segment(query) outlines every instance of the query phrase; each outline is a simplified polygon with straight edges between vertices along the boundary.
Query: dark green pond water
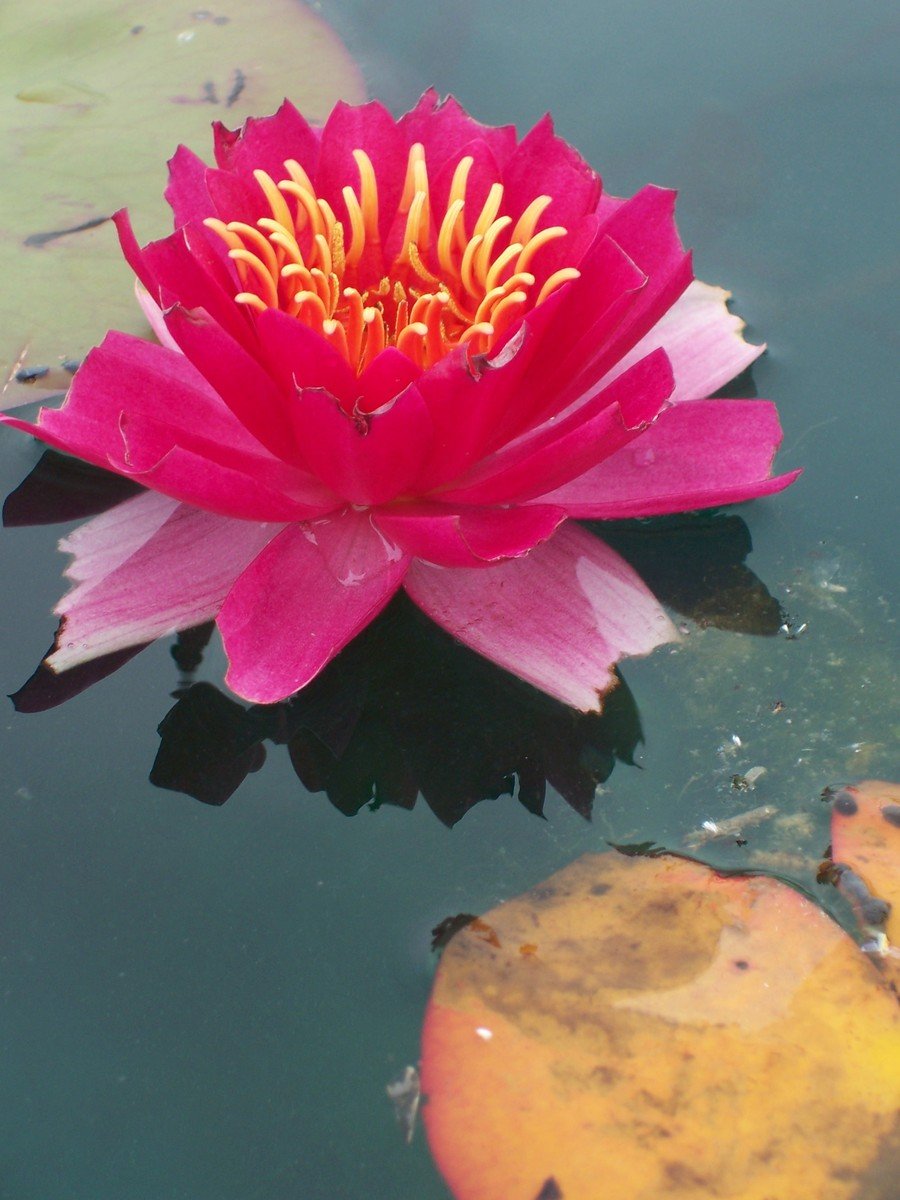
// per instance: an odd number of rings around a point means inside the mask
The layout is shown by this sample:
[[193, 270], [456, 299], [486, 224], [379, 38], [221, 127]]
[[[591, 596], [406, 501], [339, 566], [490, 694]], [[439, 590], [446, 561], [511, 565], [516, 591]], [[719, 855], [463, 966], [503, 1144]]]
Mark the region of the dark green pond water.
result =
[[[702, 279], [729, 287], [754, 339], [769, 343], [742, 392], [777, 399], [785, 431], [782, 469], [804, 464], [806, 473], [788, 493], [735, 510], [736, 520], [617, 531], [617, 543], [679, 614], [685, 640], [621, 670], [627, 687], [607, 725], [573, 723], [436, 642], [422, 642], [415, 670], [392, 677], [382, 653], [406, 615], [391, 615], [336, 693], [339, 716], [370, 683], [363, 732], [344, 771], [309, 764], [309, 743], [292, 745], [307, 781], [328, 777], [331, 799], [300, 784], [287, 747], [268, 740], [265, 762], [220, 807], [149, 782], [179, 671], [163, 642], [65, 705], [40, 714], [7, 713], [2, 721], [0, 1019], [5, 1050], [0, 1082], [0, 1198], [27, 1200], [447, 1200], [421, 1132], [405, 1146], [384, 1089], [416, 1056], [434, 962], [430, 930], [449, 914], [482, 911], [607, 841], [679, 845], [697, 825], [767, 803], [780, 811], [740, 845], [709, 845], [710, 862], [768, 866], [831, 903], [813, 876], [829, 836], [822, 787], [858, 778], [898, 778], [895, 356], [897, 349], [896, 145], [891, 123], [897, 27], [888, 4], [638, 2], [493, 5], [350, 1], [323, 7], [362, 62], [373, 91], [401, 111], [430, 83], [453, 93], [482, 120], [530, 126], [546, 108], [618, 195], [651, 181], [680, 188], [680, 226]], [[9, 528], [0, 537], [1, 689], [19, 688], [51, 642], [64, 559], [54, 550], [60, 527]], [[245, 721], [208, 746], [212, 710], [200, 704], [192, 725], [169, 726], [157, 782], [210, 773], [225, 790], [261, 759]], [[40, 456], [26, 438], [0, 437], [0, 487], [11, 492]], [[194, 678], [218, 682], [224, 659], [213, 640]], [[765, 766], [751, 794], [734, 791], [732, 776]], [[586, 779], [598, 787], [590, 822], [580, 815]], [[548, 784], [541, 819], [533, 813], [547, 771], [574, 804]], [[522, 791], [470, 807], [470, 800], [508, 784]], [[428, 795], [411, 809], [390, 803], [418, 786]]]

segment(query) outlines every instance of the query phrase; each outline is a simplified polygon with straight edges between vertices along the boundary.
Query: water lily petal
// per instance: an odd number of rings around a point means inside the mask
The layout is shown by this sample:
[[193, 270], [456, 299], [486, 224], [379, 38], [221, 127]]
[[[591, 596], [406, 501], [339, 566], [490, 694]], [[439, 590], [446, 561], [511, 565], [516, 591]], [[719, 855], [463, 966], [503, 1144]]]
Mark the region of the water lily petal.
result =
[[637, 304], [613, 335], [600, 347], [592, 362], [592, 371], [606, 372], [648, 332], [686, 289], [693, 278], [690, 253], [684, 250], [677, 231], [674, 216], [676, 192], [649, 184], [617, 207], [601, 227], [601, 233], [612, 238], [648, 278]]
[[338, 399], [346, 409], [351, 410], [360, 394], [358, 379], [346, 360], [328, 341], [324, 336], [310, 327], [278, 310], [269, 309], [257, 318], [257, 328], [262, 356], [279, 384], [284, 395], [294, 398], [302, 388], [322, 388]]
[[520, 501], [544, 495], [599, 462], [636, 438], [657, 416], [672, 390], [673, 378], [665, 351], [657, 350], [571, 413], [558, 419], [552, 419], [482, 461], [454, 486], [440, 494], [443, 501], [485, 504]]
[[424, 372], [409, 357], [393, 347], [388, 347], [379, 354], [365, 371], [358, 377], [356, 406], [361, 412], [369, 414], [385, 407], [405, 390], [407, 386], [420, 378]]
[[512, 214], [520, 214], [533, 199], [542, 194], [552, 196], [551, 203], [542, 215], [539, 229], [557, 225], [570, 229], [576, 220], [594, 209], [601, 194], [601, 181], [599, 176], [572, 146], [555, 134], [552, 118], [547, 114], [525, 135], [503, 168], [503, 180], [507, 210]]
[[622, 656], [649, 653], [654, 647], [677, 638], [673, 625], [634, 571], [602, 541], [571, 522], [526, 556], [478, 571], [437, 567], [414, 561], [403, 583], [408, 594], [433, 620], [474, 650], [566, 704], [584, 711], [600, 709], [602, 694], [616, 682], [613, 667]]
[[347, 413], [332, 395], [321, 389], [303, 389], [291, 411], [303, 451], [312, 470], [330, 489], [354, 504], [367, 505], [384, 504], [402, 494], [415, 477], [430, 447], [433, 429], [428, 410], [416, 386], [411, 385], [387, 407], [375, 413]]
[[[428, 407], [435, 428], [431, 453], [423, 462], [412, 489], [417, 493], [428, 492], [455, 479], [490, 448], [503, 444], [518, 432], [525, 417], [526, 390], [530, 388], [530, 365], [543, 332], [558, 302], [553, 296], [547, 304], [529, 314], [499, 353], [471, 361], [464, 347], [457, 348], [423, 374], [417, 385]], [[497, 429], [509, 426], [513, 431], [500, 438]]]
[[191, 363], [202, 375], [241, 424], [271, 453], [287, 461], [296, 461], [297, 455], [294, 433], [285, 411], [285, 394], [272, 378], [244, 348], [217, 325], [201, 315], [189, 312], [179, 305], [169, 309], [165, 314], [165, 324], [172, 338]]
[[60, 409], [42, 409], [36, 425], [0, 414], [2, 422], [32, 434], [53, 447], [204, 508], [250, 519], [281, 520], [318, 515], [337, 506], [337, 498], [312, 476], [273, 457], [241, 425], [183, 355], [132, 336], [113, 332], [84, 360]]
[[78, 528], [60, 543], [60, 548], [76, 556], [67, 573], [78, 583], [62, 600], [56, 610], [63, 620], [55, 651], [47, 661], [56, 671], [197, 624], [214, 616], [235, 579], [283, 526], [226, 518], [176, 503], [151, 492], [133, 498]]
[[258, 703], [276, 703], [302, 688], [381, 610], [400, 585], [408, 564], [406, 556], [373, 527], [368, 514], [351, 509], [319, 522], [288, 526], [255, 560], [230, 590], [217, 619], [231, 665], [225, 680], [239, 696]]
[[234, 288], [223, 264], [221, 254], [214, 250], [203, 227], [185, 226], [167, 237], [140, 247], [134, 235], [127, 212], [121, 210], [112, 216], [125, 258], [153, 299], [165, 310], [176, 302], [189, 309], [202, 309], [225, 330], [244, 344], [252, 344], [252, 332], [247, 315], [234, 300]]
[[565, 510], [558, 507], [534, 505], [511, 508], [461, 508], [426, 502], [414, 502], [373, 511], [373, 522], [410, 556], [443, 566], [464, 567], [482, 567], [498, 560], [519, 557], [552, 535], [565, 518]]
[[175, 228], [196, 221], [201, 222], [211, 214], [211, 204], [206, 182], [208, 168], [201, 158], [186, 146], [180, 144], [168, 163], [169, 179], [164, 195], [173, 211]]
[[163, 312], [138, 279], [135, 279], [135, 296], [154, 334], [161, 345], [176, 352], [182, 352], [167, 328]]
[[470, 145], [480, 143], [488, 147], [494, 159], [501, 169], [514, 151], [517, 143], [516, 131], [513, 125], [493, 127], [485, 125], [470, 116], [452, 95], [442, 99], [434, 89], [430, 88], [422, 96], [413, 109], [399, 119], [398, 125], [409, 144], [418, 142], [424, 146], [426, 157], [436, 178], [452, 158], [454, 167], [458, 159], [471, 152]]
[[670, 399], [676, 401], [707, 398], [743, 371], [765, 351], [765, 346], [748, 344], [743, 337], [745, 321], [728, 311], [727, 301], [732, 293], [695, 279], [688, 288], [645, 336], [604, 376], [604, 382], [616, 377], [651, 350], [661, 347], [666, 350], [675, 374], [675, 389]]
[[[403, 190], [407, 157], [407, 147], [394, 119], [385, 107], [377, 101], [354, 107], [338, 101], [322, 129], [320, 155], [315, 181], [318, 194], [330, 204], [339, 220], [347, 221], [347, 209], [342, 189], [349, 184], [359, 196], [359, 170], [353, 156], [353, 150], [363, 149], [371, 160], [378, 185], [379, 219], [382, 243], [386, 243], [389, 229]], [[365, 257], [362, 264], [370, 266]]]
[[532, 360], [517, 392], [516, 400], [496, 423], [492, 449], [554, 412], [560, 412], [586, 391], [586, 385], [598, 378], [585, 368], [634, 307], [646, 283], [646, 276], [610, 237], [598, 236], [580, 264], [581, 276], [565, 286], [526, 318], [526, 323], [534, 333], [532, 340]]
[[267, 171], [276, 181], [284, 177], [284, 161], [291, 158], [298, 161], [312, 174], [316, 168], [320, 131], [310, 125], [294, 105], [286, 99], [274, 114], [262, 118], [249, 117], [238, 131], [231, 131], [218, 121], [213, 124], [215, 159], [220, 169], [248, 174], [258, 168]]
[[801, 473], [797, 471], [771, 478], [771, 465], [782, 436], [775, 404], [760, 400], [688, 400], [671, 407], [635, 441], [578, 478], [540, 498], [540, 503], [562, 504], [572, 517], [609, 519], [654, 516], [744, 501], [783, 490]]

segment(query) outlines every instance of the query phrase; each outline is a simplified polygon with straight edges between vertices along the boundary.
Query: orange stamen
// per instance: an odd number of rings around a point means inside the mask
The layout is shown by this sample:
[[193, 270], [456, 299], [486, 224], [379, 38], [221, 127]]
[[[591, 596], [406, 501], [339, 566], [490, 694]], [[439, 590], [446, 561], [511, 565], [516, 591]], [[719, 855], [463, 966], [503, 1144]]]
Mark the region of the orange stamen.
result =
[[346, 213], [339, 218], [297, 160], [284, 161], [285, 177], [277, 181], [263, 169], [253, 173], [269, 211], [253, 224], [210, 217], [204, 224], [224, 242], [242, 288], [234, 297], [250, 314], [276, 308], [317, 330], [360, 373], [386, 348], [392, 345], [422, 367], [432, 366], [459, 344], [476, 353], [488, 352], [521, 316], [580, 274], [575, 267], [564, 266], [549, 275], [538, 292], [531, 265], [544, 246], [568, 234], [562, 225], [537, 229], [553, 198], [539, 194], [517, 215], [502, 212], [505, 190], [500, 180], [490, 186], [469, 233], [466, 219], [467, 191], [474, 158], [467, 154], [455, 165], [445, 207], [434, 215], [425, 150], [420, 142], [409, 147], [402, 194], [392, 223], [403, 231], [393, 260], [386, 259], [381, 244], [378, 180], [373, 162], [362, 148], [352, 152], [359, 175], [358, 186], [346, 185], [341, 193]]

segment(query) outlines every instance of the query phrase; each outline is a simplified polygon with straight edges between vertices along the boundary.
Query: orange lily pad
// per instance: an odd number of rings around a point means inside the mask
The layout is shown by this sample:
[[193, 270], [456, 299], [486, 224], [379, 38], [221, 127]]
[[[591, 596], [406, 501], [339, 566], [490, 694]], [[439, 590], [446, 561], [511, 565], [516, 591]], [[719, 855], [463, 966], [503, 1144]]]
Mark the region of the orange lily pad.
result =
[[699, 1200], [714, 1196], [755, 1200], [811, 1195], [826, 1200], [881, 1194], [879, 1180], [895, 1178], [900, 1141], [900, 1010], [854, 942], [821, 909], [775, 879], [721, 876], [696, 863], [675, 857], [648, 859], [609, 854], [583, 857], [531, 891], [484, 915], [495, 941], [467, 928], [454, 937], [442, 956], [425, 1021], [421, 1072], [426, 1132], [438, 1165], [457, 1200]]
[[[862, 882], [868, 894], [882, 904], [887, 915], [880, 922], [876, 911], [873, 920], [866, 922], [866, 911], [858, 912], [862, 923], [882, 928], [887, 939], [882, 954], [873, 954], [873, 959], [883, 972], [887, 982], [900, 994], [900, 785], [883, 781], [868, 781], [845, 787], [835, 793], [832, 806], [832, 856], [834, 863], [848, 866]], [[860, 908], [859, 899], [851, 894], [849, 898], [856, 908]]]

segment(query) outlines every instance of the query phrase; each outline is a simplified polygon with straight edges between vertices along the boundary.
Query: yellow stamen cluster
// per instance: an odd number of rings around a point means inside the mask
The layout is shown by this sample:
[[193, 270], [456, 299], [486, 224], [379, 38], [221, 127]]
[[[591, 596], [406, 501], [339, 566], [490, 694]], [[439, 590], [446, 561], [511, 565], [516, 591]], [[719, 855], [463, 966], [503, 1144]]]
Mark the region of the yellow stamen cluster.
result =
[[319, 331], [361, 373], [386, 346], [394, 346], [423, 368], [430, 366], [457, 345], [467, 345], [474, 352], [487, 352], [522, 313], [540, 303], [564, 282], [578, 277], [579, 271], [568, 266], [551, 274], [537, 292], [533, 263], [543, 246], [567, 235], [562, 225], [536, 229], [552, 197], [536, 197], [516, 220], [501, 213], [504, 187], [494, 183], [473, 223], [466, 220], [466, 190], [473, 157], [462, 157], [455, 169], [444, 213], [433, 213], [424, 148], [417, 143], [410, 148], [403, 192], [398, 206], [396, 226], [403, 229], [392, 263], [386, 271], [380, 239], [378, 185], [372, 162], [362, 149], [352, 152], [359, 172], [359, 189], [342, 188], [348, 214], [347, 231], [326, 200], [320, 198], [299, 162], [285, 161], [286, 178], [276, 183], [264, 170], [253, 172], [270, 213], [251, 224], [210, 218], [204, 223], [226, 242], [241, 283], [235, 300], [254, 311], [278, 308]]

